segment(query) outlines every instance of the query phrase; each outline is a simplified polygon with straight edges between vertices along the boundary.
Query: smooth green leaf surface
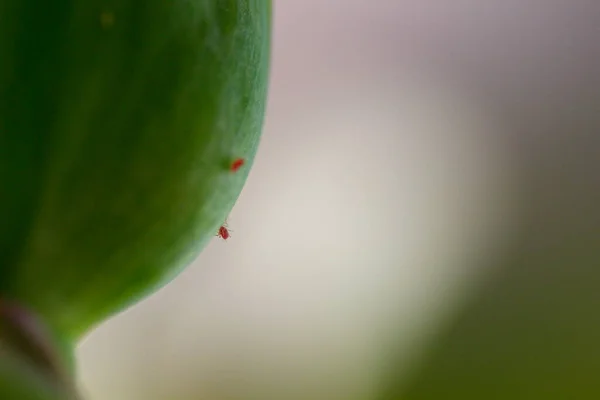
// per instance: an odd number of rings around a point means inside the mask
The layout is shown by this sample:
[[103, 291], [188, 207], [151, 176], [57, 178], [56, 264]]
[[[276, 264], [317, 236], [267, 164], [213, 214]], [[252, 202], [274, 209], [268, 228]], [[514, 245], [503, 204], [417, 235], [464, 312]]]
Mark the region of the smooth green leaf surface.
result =
[[[60, 332], [75, 340], [96, 324], [168, 282], [197, 256], [230, 212], [244, 184], [258, 146], [265, 110], [270, 44], [270, 2], [265, 0], [3, 0], [0, 4], [0, 222], [0, 294], [33, 309]], [[228, 170], [229, 163], [238, 156], [247, 160], [243, 168], [235, 174]]]

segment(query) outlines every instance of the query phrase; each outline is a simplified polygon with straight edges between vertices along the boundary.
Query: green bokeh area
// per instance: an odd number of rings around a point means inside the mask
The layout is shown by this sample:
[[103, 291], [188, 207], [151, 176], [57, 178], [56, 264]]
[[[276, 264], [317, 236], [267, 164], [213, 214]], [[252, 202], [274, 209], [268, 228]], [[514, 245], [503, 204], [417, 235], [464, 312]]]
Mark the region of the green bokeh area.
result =
[[[389, 396], [385, 399], [567, 399], [600, 399], [600, 345], [600, 319], [598, 312], [600, 297], [597, 283], [600, 279], [600, 271], [594, 267], [593, 259], [576, 253], [578, 245], [574, 245], [571, 252], [564, 248], [564, 259], [528, 259], [515, 263], [515, 269], [501, 277], [484, 291], [433, 347], [423, 369], [417, 373], [413, 382], [402, 395]], [[545, 269], [536, 271], [529, 262], [534, 262]]]
[[[549, 157], [549, 162], [536, 168], [539, 173], [531, 176], [524, 186], [519, 226], [502, 258], [497, 260], [501, 268], [494, 272], [444, 332], [440, 332], [419, 368], [411, 376], [384, 393], [379, 400], [439, 400], [443, 399], [530, 400], [585, 400], [600, 399], [600, 216], [597, 208], [600, 200], [600, 186], [594, 169], [589, 169], [597, 160], [582, 152], [572, 155], [591, 162], [567, 163], [563, 153]], [[560, 181], [557, 168], [569, 170], [570, 174], [563, 174]], [[598, 124], [586, 126], [592, 131]]]

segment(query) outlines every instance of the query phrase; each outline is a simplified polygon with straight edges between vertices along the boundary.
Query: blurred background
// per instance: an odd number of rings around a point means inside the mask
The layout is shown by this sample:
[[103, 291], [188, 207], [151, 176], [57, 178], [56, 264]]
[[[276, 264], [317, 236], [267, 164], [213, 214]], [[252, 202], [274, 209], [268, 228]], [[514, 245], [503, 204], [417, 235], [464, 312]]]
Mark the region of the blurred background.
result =
[[184, 273], [155, 295], [100, 326], [79, 347], [81, 384], [89, 399], [206, 400], [600, 399], [600, 29], [600, 2], [591, 0], [375, 0], [275, 0], [271, 88], [264, 137], [247, 184], [228, 222], [233, 236], [226, 243], [216, 238]]

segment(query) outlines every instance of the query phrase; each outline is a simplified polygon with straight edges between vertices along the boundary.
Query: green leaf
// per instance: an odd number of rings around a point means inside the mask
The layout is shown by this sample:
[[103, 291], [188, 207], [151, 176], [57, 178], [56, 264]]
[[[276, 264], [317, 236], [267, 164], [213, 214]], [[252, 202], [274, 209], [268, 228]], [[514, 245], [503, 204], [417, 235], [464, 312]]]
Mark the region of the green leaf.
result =
[[[32, 309], [73, 342], [98, 323], [163, 286], [195, 258], [213, 236], [231, 210], [244, 185], [258, 145], [264, 117], [269, 65], [271, 1], [261, 0], [54, 0], [3, 0], [0, 9], [0, 222], [0, 294]], [[229, 163], [239, 157], [247, 161], [238, 173], [229, 172]]]
[[70, 359], [72, 354], [72, 349], [62, 346], [56, 335], [51, 332], [40, 320], [24, 309], [2, 301], [0, 305], [0, 398], [7, 400], [77, 400], [78, 396], [71, 375]]

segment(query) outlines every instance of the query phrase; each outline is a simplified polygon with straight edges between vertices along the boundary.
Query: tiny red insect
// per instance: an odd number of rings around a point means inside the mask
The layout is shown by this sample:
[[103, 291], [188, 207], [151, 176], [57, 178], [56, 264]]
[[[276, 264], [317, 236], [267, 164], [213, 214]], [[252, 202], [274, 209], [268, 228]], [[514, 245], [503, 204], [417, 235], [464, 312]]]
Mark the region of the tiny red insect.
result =
[[221, 239], [226, 240], [230, 237], [230, 233], [226, 226], [224, 226], [224, 225], [220, 227], [217, 233], [217, 237], [218, 235]]
[[232, 172], [236, 172], [244, 165], [245, 161], [245, 159], [241, 158], [237, 158], [231, 163], [230, 167], [230, 171]]

